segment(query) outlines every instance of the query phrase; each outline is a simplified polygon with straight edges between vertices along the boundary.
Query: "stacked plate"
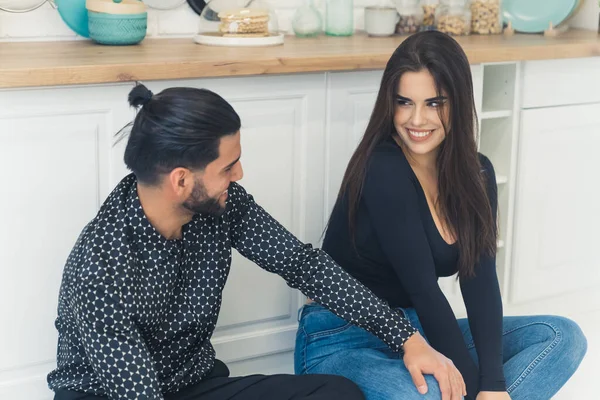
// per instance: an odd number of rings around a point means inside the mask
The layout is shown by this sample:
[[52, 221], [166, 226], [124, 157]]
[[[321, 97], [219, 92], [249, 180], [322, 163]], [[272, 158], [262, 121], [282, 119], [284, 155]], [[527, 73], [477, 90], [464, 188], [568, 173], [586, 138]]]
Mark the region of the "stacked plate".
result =
[[578, 8], [582, 0], [503, 0], [502, 6], [503, 10], [503, 19], [506, 24], [511, 23], [512, 27], [515, 31], [527, 33], [539, 33], [549, 28], [550, 22], [555, 27], [567, 20]]
[[34, 10], [42, 6], [47, 0], [0, 0], [0, 10], [12, 12], [26, 12]]

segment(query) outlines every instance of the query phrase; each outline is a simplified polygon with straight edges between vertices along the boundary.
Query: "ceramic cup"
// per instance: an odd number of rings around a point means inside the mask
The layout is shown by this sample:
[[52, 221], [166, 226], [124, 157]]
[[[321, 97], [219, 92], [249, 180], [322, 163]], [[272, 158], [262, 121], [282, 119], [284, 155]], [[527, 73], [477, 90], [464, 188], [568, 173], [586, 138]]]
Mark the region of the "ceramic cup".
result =
[[396, 9], [392, 7], [366, 7], [364, 16], [365, 20], [364, 23], [367, 34], [371, 36], [390, 36], [394, 34], [396, 25], [399, 20], [399, 16]]

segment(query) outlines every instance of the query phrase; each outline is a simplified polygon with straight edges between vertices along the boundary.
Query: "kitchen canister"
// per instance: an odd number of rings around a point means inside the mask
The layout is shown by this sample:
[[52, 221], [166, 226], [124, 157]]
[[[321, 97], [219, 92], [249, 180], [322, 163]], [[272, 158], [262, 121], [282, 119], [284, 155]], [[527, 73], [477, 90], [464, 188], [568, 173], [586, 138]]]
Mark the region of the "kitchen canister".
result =
[[147, 13], [145, 4], [141, 1], [137, 0], [86, 0], [86, 6], [88, 13], [88, 23], [90, 38], [98, 43], [108, 45], [131, 45], [139, 43], [145, 38], [147, 31]]

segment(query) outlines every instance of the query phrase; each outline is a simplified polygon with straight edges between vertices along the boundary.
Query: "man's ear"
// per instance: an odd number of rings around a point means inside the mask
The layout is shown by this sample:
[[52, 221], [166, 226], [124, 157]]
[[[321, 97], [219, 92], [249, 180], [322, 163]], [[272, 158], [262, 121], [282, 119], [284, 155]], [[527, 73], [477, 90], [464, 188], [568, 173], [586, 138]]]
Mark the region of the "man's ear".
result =
[[188, 168], [179, 167], [174, 169], [169, 173], [168, 180], [168, 185], [171, 192], [177, 197], [186, 198], [194, 185], [194, 177], [192, 173]]

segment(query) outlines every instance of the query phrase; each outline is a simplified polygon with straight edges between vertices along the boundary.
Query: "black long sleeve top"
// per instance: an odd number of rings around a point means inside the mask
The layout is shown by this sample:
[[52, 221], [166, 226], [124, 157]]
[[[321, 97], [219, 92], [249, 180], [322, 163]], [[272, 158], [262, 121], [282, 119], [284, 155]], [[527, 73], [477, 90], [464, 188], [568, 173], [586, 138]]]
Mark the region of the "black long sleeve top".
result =
[[[499, 286], [495, 266], [495, 257], [482, 256], [476, 266], [474, 278], [460, 279], [461, 292], [467, 309], [468, 319], [479, 360], [479, 369], [470, 356], [453, 312], [438, 284], [438, 278], [457, 274], [459, 252], [457, 246], [446, 243], [437, 229], [421, 186], [400, 147], [390, 138], [377, 146], [369, 161], [357, 214], [354, 243], [350, 237], [347, 200], [343, 196], [335, 205], [322, 247], [338, 264], [393, 307], [415, 307], [427, 338], [433, 347], [452, 360], [460, 371], [467, 385], [468, 396], [474, 398], [479, 391], [506, 391], [503, 369], [501, 333], [503, 313]], [[493, 166], [487, 157], [480, 155], [480, 159], [494, 218], [497, 212], [497, 188]]]

